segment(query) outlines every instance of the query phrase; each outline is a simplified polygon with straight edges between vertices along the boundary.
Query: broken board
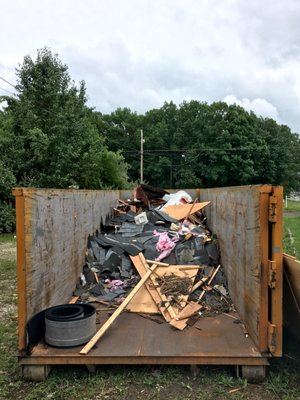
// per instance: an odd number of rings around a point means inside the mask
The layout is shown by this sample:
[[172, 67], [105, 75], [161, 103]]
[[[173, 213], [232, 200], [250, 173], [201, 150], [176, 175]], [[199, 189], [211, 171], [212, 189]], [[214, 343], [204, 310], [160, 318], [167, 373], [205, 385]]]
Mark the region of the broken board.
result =
[[162, 210], [171, 217], [176, 219], [178, 220], [182, 220], [195, 213], [199, 211], [209, 204], [211, 203], [209, 202], [201, 202], [199, 203], [189, 204], [171, 205], [167, 207], [166, 207]]
[[[161, 267], [159, 266], [156, 268], [155, 275], [160, 276], [169, 275], [173, 274], [179, 277], [187, 277], [191, 278], [193, 283], [199, 268], [199, 266], [185, 265], [170, 265], [167, 267]], [[145, 294], [143, 294], [143, 300], [150, 304], [149, 298], [153, 299], [155, 303], [167, 322], [170, 322], [171, 318], [166, 308], [162, 304], [161, 294], [158, 289], [154, 287], [152, 282], [149, 280], [144, 284], [148, 292], [148, 300]], [[147, 264], [143, 254], [140, 253], [136, 256], [132, 256], [130, 257], [136, 268], [141, 277], [144, 275], [147, 270]], [[181, 296], [181, 306], [184, 307], [187, 301], [189, 295], [184, 295], [186, 296]], [[175, 313], [178, 314], [180, 310], [174, 306]], [[147, 312], [146, 309], [144, 311], [140, 310], [139, 312]], [[129, 306], [135, 301], [134, 298]]]
[[141, 313], [154, 314], [160, 314], [160, 312], [155, 302], [144, 285], [140, 289], [128, 305], [126, 309], [127, 310], [131, 312]]

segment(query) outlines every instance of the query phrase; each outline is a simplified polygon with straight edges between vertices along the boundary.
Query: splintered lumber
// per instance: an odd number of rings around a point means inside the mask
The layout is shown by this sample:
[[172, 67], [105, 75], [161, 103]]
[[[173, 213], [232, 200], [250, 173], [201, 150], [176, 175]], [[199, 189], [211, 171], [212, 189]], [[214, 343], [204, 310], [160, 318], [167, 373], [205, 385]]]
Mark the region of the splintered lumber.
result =
[[146, 259], [145, 261], [149, 264], [157, 264], [158, 266], [162, 266], [169, 267], [169, 264], [165, 263], [159, 261]]
[[[160, 296], [161, 300], [164, 304], [164, 306], [167, 310], [170, 315], [171, 318], [176, 318], [176, 313], [170, 303], [166, 295], [164, 295], [157, 287], [156, 291], [157, 290]], [[156, 280], [154, 276], [152, 275], [151, 274], [150, 278], [154, 286], [156, 284]], [[155, 268], [159, 265], [157, 264], [152, 264], [151, 270], [153, 268]]]
[[171, 217], [176, 219], [178, 220], [182, 220], [199, 211], [209, 204], [211, 203], [209, 202], [199, 202], [201, 203], [187, 204], [171, 205], [164, 208], [163, 211]]
[[94, 276], [97, 283], [99, 283], [99, 279], [97, 274], [98, 273], [94, 272]]
[[79, 296], [73, 296], [70, 300], [68, 304], [75, 304], [79, 298]]
[[153, 267], [149, 269], [146, 273], [137, 284], [125, 299], [123, 302], [103, 325], [93, 337], [85, 346], [80, 352], [80, 354], [85, 355], [91, 350], [98, 341], [111, 325], [115, 320], [122, 312], [124, 310], [131, 300], [151, 275], [155, 269], [157, 265], [153, 265]]
[[214, 270], [212, 269], [207, 276], [203, 276], [193, 287], [190, 293], [192, 293], [200, 287], [211, 277], [214, 272]]
[[[197, 265], [184, 265], [182, 266], [178, 265], [178, 270], [182, 271], [185, 270], [192, 269], [196, 269], [203, 268], [203, 266]], [[157, 264], [158, 266], [162, 266], [169, 267], [170, 265], [171, 264], [164, 263], [159, 261], [146, 259], [145, 261], [149, 264]]]
[[[148, 268], [148, 264], [157, 264], [158, 266], [157, 270], [155, 271], [155, 275], [159, 277], [163, 277], [166, 272], [171, 275], [175, 275], [182, 278], [187, 276], [191, 278], [192, 280], [195, 279], [196, 274], [200, 266], [194, 265], [171, 265], [164, 263], [152, 260], [145, 260], [144, 256], [141, 252], [136, 256], [130, 256], [131, 260], [135, 266], [136, 269], [140, 275], [142, 277]], [[158, 308], [161, 313], [166, 321], [169, 322], [176, 317], [179, 311], [178, 307], [173, 305], [172, 308], [168, 307], [168, 299], [164, 297], [157, 286], [157, 282], [155, 281], [153, 286], [152, 282], [146, 282], [145, 285], [149, 293], [157, 305]], [[188, 295], [182, 295], [180, 303], [181, 307], [184, 308], [187, 301]], [[153, 275], [148, 281], [154, 280]], [[173, 314], [172, 309], [174, 312]]]
[[[149, 297], [153, 299], [153, 300], [157, 306], [157, 307], [167, 322], [168, 322], [172, 319], [171, 318], [165, 307], [161, 304], [162, 302], [161, 298], [155, 287], [149, 282], [145, 282], [145, 286], [149, 294]], [[141, 278], [142, 277], [143, 277], [147, 271], [148, 270], [148, 266], [145, 259], [143, 254], [141, 253], [140, 253], [136, 256], [130, 256], [130, 258]], [[163, 265], [168, 267], [168, 264]]]
[[210, 277], [206, 276], [202, 278], [193, 286], [193, 287], [191, 291], [191, 293], [192, 293], [204, 284], [209, 278]]
[[[219, 265], [215, 270], [209, 280], [207, 284], [208, 285], [210, 285], [218, 272], [221, 267], [221, 265]], [[201, 300], [206, 292], [205, 288], [201, 293], [198, 300], [199, 301]]]
[[184, 309], [179, 312], [177, 317], [171, 321], [170, 320], [170, 324], [174, 327], [179, 330], [184, 330], [187, 325], [188, 319], [193, 316], [197, 314], [202, 308], [203, 307], [199, 304], [194, 302], [189, 302], [185, 307]]

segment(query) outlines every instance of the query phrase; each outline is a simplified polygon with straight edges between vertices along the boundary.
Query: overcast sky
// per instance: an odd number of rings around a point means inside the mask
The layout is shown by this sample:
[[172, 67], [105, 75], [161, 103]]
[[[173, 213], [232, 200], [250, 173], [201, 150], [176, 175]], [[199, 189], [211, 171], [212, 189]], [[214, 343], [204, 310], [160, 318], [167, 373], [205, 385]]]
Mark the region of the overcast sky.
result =
[[[127, 107], [138, 112], [161, 107], [165, 101], [173, 101], [178, 104], [185, 100], [195, 99], [208, 102], [224, 100], [229, 103], [236, 103], [265, 117], [270, 117], [291, 127], [293, 131], [300, 133], [300, 0], [105, 0], [1, 0], [0, 76], [12, 83], [16, 83], [15, 70], [18, 63], [22, 63], [26, 54], [36, 59], [37, 49], [47, 46], [68, 66], [71, 77], [77, 82], [83, 79], [86, 83], [89, 105], [104, 113], [112, 111], [119, 107]], [[8, 94], [3, 89], [14, 91], [12, 87], [0, 80], [0, 94]]]

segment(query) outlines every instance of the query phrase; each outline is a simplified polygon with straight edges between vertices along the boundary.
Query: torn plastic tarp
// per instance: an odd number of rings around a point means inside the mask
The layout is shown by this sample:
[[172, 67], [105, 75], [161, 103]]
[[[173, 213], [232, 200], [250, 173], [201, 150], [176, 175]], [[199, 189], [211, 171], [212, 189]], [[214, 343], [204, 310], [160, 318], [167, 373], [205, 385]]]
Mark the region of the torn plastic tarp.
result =
[[160, 253], [158, 257], [154, 260], [159, 261], [163, 259], [168, 256], [175, 247], [176, 243], [179, 239], [175, 237], [175, 238], [170, 239], [167, 232], [157, 232], [155, 229], [153, 233], [155, 237], [156, 236], [160, 236], [157, 244], [156, 245], [156, 250]]

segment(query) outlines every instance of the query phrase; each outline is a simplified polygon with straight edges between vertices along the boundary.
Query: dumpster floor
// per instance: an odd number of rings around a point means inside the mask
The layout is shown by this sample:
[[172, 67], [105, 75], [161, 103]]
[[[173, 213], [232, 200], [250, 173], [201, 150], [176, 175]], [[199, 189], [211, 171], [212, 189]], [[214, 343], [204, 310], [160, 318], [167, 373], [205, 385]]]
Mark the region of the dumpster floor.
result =
[[[87, 355], [80, 355], [79, 352], [83, 346], [68, 348], [57, 348], [46, 345], [44, 340], [34, 347], [30, 355], [26, 356], [19, 356], [20, 365], [55, 364], [206, 364], [251, 365], [268, 365], [266, 356], [260, 353], [249, 336], [246, 335], [242, 324], [238, 323], [238, 315], [233, 313], [229, 316], [222, 314], [215, 317], [207, 317], [199, 319], [193, 327], [188, 327], [183, 331], [176, 330], [164, 322], [160, 324], [151, 320], [144, 318], [137, 314], [126, 313], [121, 314], [111, 327]], [[107, 311], [96, 312], [102, 325], [109, 316]], [[154, 317], [160, 320], [160, 315]]]

